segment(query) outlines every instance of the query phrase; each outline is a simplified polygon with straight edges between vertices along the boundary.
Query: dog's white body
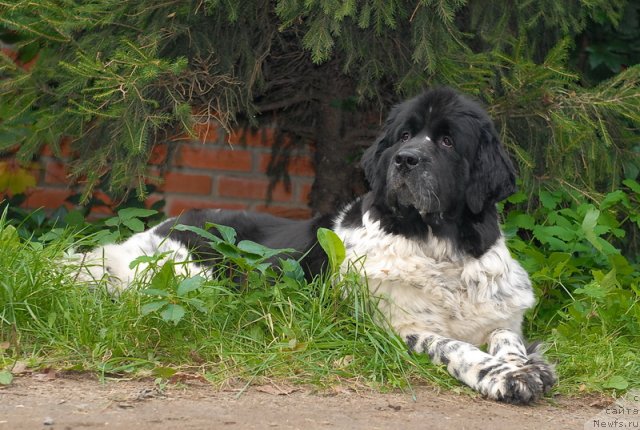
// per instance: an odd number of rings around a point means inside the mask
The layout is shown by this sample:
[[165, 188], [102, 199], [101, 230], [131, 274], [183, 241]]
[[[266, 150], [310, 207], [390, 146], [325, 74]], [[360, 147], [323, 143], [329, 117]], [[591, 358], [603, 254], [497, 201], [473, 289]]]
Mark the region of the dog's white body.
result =
[[339, 218], [334, 229], [346, 245], [347, 253], [344, 268], [354, 267], [362, 272], [373, 296], [380, 299], [378, 305], [392, 327], [400, 335], [428, 330], [449, 337], [476, 345], [486, 344], [491, 332], [499, 328], [508, 328], [519, 334], [523, 313], [535, 303], [528, 274], [511, 256], [502, 238], [478, 259], [457, 252], [452, 244], [440, 239], [417, 240], [390, 235], [381, 229], [378, 221], [373, 221], [366, 212], [363, 217], [363, 226], [359, 228], [341, 228]]
[[125, 241], [118, 244], [109, 244], [98, 247], [86, 253], [73, 256], [73, 261], [81, 263], [75, 275], [76, 280], [83, 283], [95, 284], [103, 280], [110, 293], [116, 293], [127, 288], [135, 282], [143, 281], [147, 278], [149, 263], [143, 261], [133, 265], [134, 261], [143, 256], [160, 258], [154, 263], [161, 265], [168, 261], [175, 261], [174, 269], [177, 275], [188, 277], [198, 274], [207, 274], [207, 269], [193, 262], [187, 247], [175, 240], [157, 234], [158, 225], [148, 230], [134, 235]]

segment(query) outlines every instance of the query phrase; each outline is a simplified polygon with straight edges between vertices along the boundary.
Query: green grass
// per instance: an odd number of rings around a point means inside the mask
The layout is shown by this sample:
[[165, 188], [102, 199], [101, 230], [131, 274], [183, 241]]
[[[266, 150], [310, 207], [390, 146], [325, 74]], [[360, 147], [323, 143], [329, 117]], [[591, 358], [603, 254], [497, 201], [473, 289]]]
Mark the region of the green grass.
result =
[[[178, 371], [200, 374], [215, 385], [237, 380], [249, 385], [264, 378], [279, 378], [293, 382], [327, 386], [339, 383], [359, 383], [379, 389], [410, 388], [414, 384], [428, 383], [448, 389], [462, 386], [441, 367], [432, 365], [425, 355], [408, 354], [402, 340], [374, 323], [375, 314], [365, 288], [354, 277], [321, 279], [309, 284], [302, 280], [299, 266], [290, 260], [286, 278], [264, 267], [259, 259], [238, 261], [247, 270], [255, 268], [239, 286], [221, 273], [212, 280], [179, 278], [170, 265], [156, 265], [149, 283], [127, 290], [114, 297], [103, 286], [91, 289], [73, 282], [72, 267], [62, 264], [64, 252], [114, 236], [101, 234], [82, 236], [60, 228], [45, 234], [46, 242], [23, 236], [4, 216], [0, 218], [0, 371], [9, 369], [18, 361], [28, 362], [29, 366], [88, 371], [103, 375], [152, 375], [165, 381]], [[572, 278], [550, 280], [546, 265], [536, 266], [529, 247], [511, 241], [515, 251], [531, 272], [541, 303], [528, 317], [525, 334], [548, 345], [547, 357], [556, 362], [560, 382], [557, 392], [572, 394], [588, 391], [620, 392], [640, 386], [640, 344], [638, 334], [638, 296], [629, 289], [614, 285], [601, 295], [592, 288], [582, 295], [574, 287], [570, 300], [558, 283], [568, 284]], [[581, 280], [590, 278], [576, 268], [566, 273]]]
[[[425, 380], [448, 387], [456, 384], [444, 371], [429, 364], [427, 358], [408, 354], [402, 340], [373, 323], [366, 295], [361, 285], [349, 278], [340, 281], [343, 285], [321, 280], [310, 284], [293, 278], [254, 276], [246, 288], [240, 289], [225, 278], [201, 282], [198, 288], [180, 297], [175, 293], [182, 280], [171, 274], [167, 279], [165, 266], [158, 269], [150, 284], [171, 294], [162, 297], [146, 292], [147, 285], [139, 285], [114, 297], [103, 288], [88, 288], [74, 284], [70, 268], [60, 264], [64, 251], [74, 244], [70, 235], [65, 234], [43, 246], [37, 243], [20, 239], [12, 226], [0, 226], [0, 308], [0, 337], [4, 346], [0, 350], [0, 367], [11, 367], [16, 360], [27, 361], [34, 366], [52, 366], [63, 369], [86, 370], [105, 375], [154, 374], [167, 378], [177, 370], [200, 373], [215, 384], [236, 378], [249, 382], [265, 377], [289, 379], [293, 382], [327, 385], [347, 380], [379, 387], [409, 387], [410, 381]], [[182, 305], [185, 314], [176, 322], [166, 318], [158, 311], [144, 311], [145, 306], [159, 298]], [[195, 298], [197, 306], [190, 305]], [[343, 296], [345, 290], [353, 292]]]

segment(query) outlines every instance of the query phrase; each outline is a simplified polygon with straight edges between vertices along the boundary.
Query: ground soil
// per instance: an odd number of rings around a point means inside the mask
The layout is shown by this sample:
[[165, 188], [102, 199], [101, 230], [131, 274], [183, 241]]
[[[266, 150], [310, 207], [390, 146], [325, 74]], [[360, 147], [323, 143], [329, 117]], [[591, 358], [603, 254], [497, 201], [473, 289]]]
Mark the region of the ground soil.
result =
[[16, 377], [10, 385], [0, 388], [0, 430], [29, 429], [66, 430], [103, 428], [144, 430], [151, 429], [321, 429], [490, 429], [581, 429], [611, 401], [607, 398], [588, 396], [574, 398], [559, 396], [526, 407], [501, 404], [463, 393], [439, 392], [432, 387], [413, 387], [415, 397], [409, 392], [382, 393], [346, 385], [320, 391], [316, 388], [273, 383], [245, 388], [216, 388], [205, 381], [189, 378], [160, 387], [151, 380], [109, 379], [101, 382], [93, 375], [40, 373]]

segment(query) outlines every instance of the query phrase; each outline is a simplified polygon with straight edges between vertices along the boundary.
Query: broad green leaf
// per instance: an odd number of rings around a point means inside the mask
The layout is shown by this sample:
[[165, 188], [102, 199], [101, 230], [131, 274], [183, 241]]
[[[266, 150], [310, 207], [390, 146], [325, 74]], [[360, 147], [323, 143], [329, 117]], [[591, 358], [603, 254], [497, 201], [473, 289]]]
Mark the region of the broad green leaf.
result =
[[[548, 213], [548, 221], [558, 226], [571, 229], [575, 229], [575, 221], [568, 219], [564, 216], [563, 216], [560, 211], [557, 212], [552, 212]], [[576, 214], [572, 214], [572, 216], [574, 215]]]
[[570, 229], [558, 226], [535, 226], [533, 230], [534, 235], [540, 242], [548, 244], [557, 250], [566, 250], [566, 243], [576, 239], [576, 232]]
[[132, 260], [129, 266], [132, 269], [136, 267], [141, 264], [145, 264], [154, 263], [159, 261], [163, 258], [172, 252], [168, 251], [160, 254], [148, 255], [141, 255]]
[[204, 301], [196, 298], [189, 298], [185, 300], [186, 302], [187, 303], [195, 308], [200, 312], [205, 313], [207, 312], [207, 308]]
[[571, 255], [567, 253], [561, 253], [557, 252], [551, 254], [548, 259], [547, 263], [549, 267], [553, 269], [553, 273], [554, 277], [559, 277], [563, 272], [566, 266], [571, 260]]
[[520, 203], [524, 202], [528, 200], [528, 196], [523, 192], [522, 191], [518, 191], [507, 198], [507, 201], [514, 204]]
[[550, 192], [542, 190], [541, 192], [540, 190], [539, 197], [540, 201], [544, 207], [550, 210], [551, 210], [555, 209], [557, 205], [560, 200], [559, 198], [555, 196]]
[[635, 269], [624, 256], [617, 254], [619, 255], [610, 255], [609, 260], [612, 266], [616, 271], [622, 275], [630, 275], [635, 272]]
[[637, 194], [640, 194], [640, 183], [632, 179], [627, 179], [621, 182], [628, 187]]
[[210, 232], [204, 229], [194, 226], [185, 225], [181, 224], [177, 224], [172, 228], [179, 231], [189, 231], [194, 233], [206, 239], [208, 239], [215, 243], [220, 242], [221, 239]]
[[626, 389], [629, 385], [629, 382], [623, 377], [618, 375], [614, 375], [606, 381], [603, 385], [604, 388], [610, 388], [615, 389], [622, 390]]
[[618, 285], [616, 268], [612, 268], [608, 273], [604, 274], [600, 270], [595, 270], [592, 272], [596, 281], [600, 284], [601, 287], [608, 290]]
[[234, 245], [230, 243], [221, 241], [217, 243], [211, 243], [212, 248], [218, 252], [223, 256], [235, 260], [242, 259], [242, 255], [240, 250]]
[[600, 212], [598, 209], [592, 207], [588, 211], [585, 216], [582, 223], [581, 228], [583, 232], [585, 237], [598, 251], [602, 251], [602, 247], [600, 241], [599, 243], [598, 237], [595, 233], [595, 229]]
[[155, 273], [151, 281], [150, 287], [151, 289], [166, 290], [170, 289], [174, 285], [175, 275], [174, 271], [173, 262], [167, 261], [161, 268], [157, 273]]
[[601, 247], [601, 253], [607, 256], [613, 255], [620, 254], [620, 250], [618, 249], [602, 237], [597, 237], [597, 239]]
[[259, 264], [255, 267], [255, 270], [257, 270], [263, 274], [270, 268], [271, 268], [272, 264], [267, 262]]
[[131, 218], [129, 219], [125, 219], [121, 222], [134, 232], [140, 232], [144, 231], [145, 227], [143, 222], [136, 218]]
[[104, 224], [108, 226], [116, 226], [120, 224], [121, 220], [120, 218], [116, 216], [116, 217], [109, 218], [103, 222], [105, 223]]
[[289, 259], [281, 260], [279, 266], [280, 266], [285, 277], [293, 279], [297, 281], [301, 281], [304, 280], [304, 272], [299, 262], [293, 259], [287, 258]]
[[258, 258], [252, 258], [255, 259], [262, 259], [267, 258], [272, 255], [275, 255], [279, 252], [276, 250], [275, 254], [272, 254], [273, 250], [269, 248], [255, 242], [248, 240], [242, 240], [237, 244], [237, 248], [245, 253], [246, 253]]
[[125, 208], [118, 211], [118, 217], [122, 219], [122, 220], [126, 220], [134, 218], [143, 218], [151, 216], [157, 214], [158, 212], [154, 210], [150, 209], [138, 208]]
[[144, 304], [141, 308], [141, 314], [144, 316], [156, 311], [157, 311], [169, 303], [165, 300], [159, 300], [161, 301], [156, 301], [149, 303]]
[[627, 195], [621, 190], [617, 190], [607, 194], [600, 204], [600, 210], [604, 210], [622, 201], [626, 207], [629, 203]]
[[536, 225], [534, 217], [528, 214], [523, 214], [521, 213], [509, 218], [509, 224], [517, 226], [519, 228], [527, 229], [528, 230], [532, 230]]
[[197, 275], [192, 277], [182, 280], [179, 285], [177, 289], [177, 294], [180, 298], [184, 296], [190, 292], [199, 289], [204, 281], [204, 277]]
[[177, 370], [173, 368], [158, 366], [153, 369], [153, 374], [158, 377], [165, 379], [168, 379], [177, 373]]
[[577, 294], [583, 294], [591, 298], [595, 299], [599, 299], [604, 297], [607, 295], [608, 291], [604, 288], [596, 281], [592, 281], [584, 286], [585, 287], [575, 289], [574, 292]]
[[0, 232], [0, 244], [2, 244], [2, 247], [14, 246], [18, 246], [20, 243], [20, 238], [17, 231], [15, 227], [11, 225], [6, 225]]
[[0, 370], [0, 385], [9, 385], [13, 381], [13, 377], [12, 373], [6, 370], [2, 370], [1, 372]]
[[238, 243], [237, 247], [243, 251], [248, 253], [257, 255], [263, 258], [270, 258], [276, 255], [286, 253], [291, 253], [296, 251], [290, 248], [282, 249], [272, 249], [264, 246], [255, 242], [248, 240], [243, 240]]
[[216, 228], [220, 233], [224, 241], [234, 245], [236, 241], [236, 230], [231, 227], [213, 223], [206, 223], [204, 227], [208, 229], [212, 227]]
[[339, 269], [346, 256], [346, 250], [344, 244], [337, 234], [331, 230], [324, 228], [319, 228], [317, 234], [318, 242], [328, 256], [332, 271], [337, 272]]
[[64, 220], [68, 225], [75, 226], [80, 226], [84, 224], [85, 223], [85, 219], [83, 213], [78, 210], [73, 210], [69, 212], [64, 216]]
[[575, 290], [576, 293], [582, 294], [595, 299], [599, 299], [605, 297], [618, 283], [616, 276], [616, 270], [612, 269], [607, 274], [603, 274], [600, 270], [593, 270], [594, 280], [583, 287]]
[[170, 295], [168, 291], [160, 289], [152, 288], [149, 288], [145, 289], [140, 291], [140, 292], [145, 295], [150, 296], [167, 297]]
[[164, 310], [160, 314], [162, 319], [167, 322], [173, 322], [174, 325], [176, 325], [181, 321], [185, 314], [185, 309], [181, 305], [175, 304], [168, 304]]

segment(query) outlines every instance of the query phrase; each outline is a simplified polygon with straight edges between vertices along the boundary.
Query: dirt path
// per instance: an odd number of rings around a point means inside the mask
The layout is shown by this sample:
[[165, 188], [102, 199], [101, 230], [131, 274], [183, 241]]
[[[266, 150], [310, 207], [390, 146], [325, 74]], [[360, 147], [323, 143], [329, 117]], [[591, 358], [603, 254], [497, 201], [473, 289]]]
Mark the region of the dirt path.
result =
[[466, 394], [438, 393], [427, 387], [415, 387], [416, 401], [407, 393], [383, 394], [369, 391], [359, 392], [343, 388], [328, 393], [316, 393], [313, 389], [295, 386], [264, 385], [250, 388], [242, 393], [238, 390], [219, 391], [207, 383], [196, 381], [181, 382], [159, 390], [152, 381], [133, 381], [113, 380], [101, 383], [91, 376], [55, 376], [35, 374], [16, 378], [11, 385], [0, 389], [0, 430], [31, 429], [69, 430], [98, 428], [143, 430], [152, 429], [316, 429], [450, 429], [580, 429], [606, 406], [607, 400], [591, 397], [574, 399], [559, 397], [553, 402], [545, 401], [533, 407], [516, 407], [470, 397]]

